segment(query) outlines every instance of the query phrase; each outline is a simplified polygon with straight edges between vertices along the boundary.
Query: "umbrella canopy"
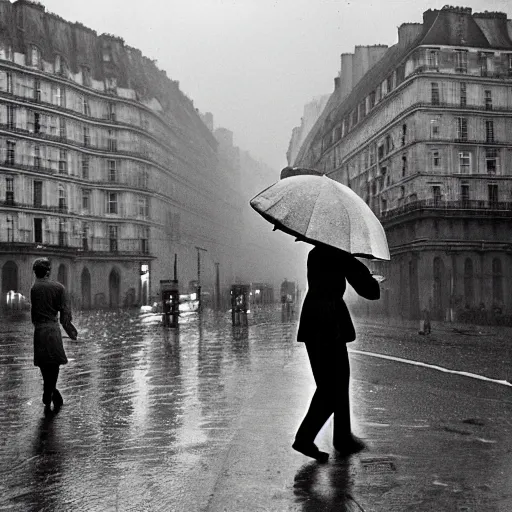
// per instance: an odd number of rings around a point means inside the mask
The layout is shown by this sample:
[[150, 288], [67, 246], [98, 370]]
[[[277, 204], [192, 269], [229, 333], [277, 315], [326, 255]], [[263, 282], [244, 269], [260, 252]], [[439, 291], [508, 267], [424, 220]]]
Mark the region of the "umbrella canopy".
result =
[[380, 222], [365, 202], [350, 188], [325, 176], [307, 175], [295, 175], [281, 180], [260, 193], [250, 201], [251, 206], [275, 227], [292, 235], [299, 236], [312, 243], [319, 242], [341, 249], [354, 255], [385, 260], [390, 260], [390, 255], [385, 232]]

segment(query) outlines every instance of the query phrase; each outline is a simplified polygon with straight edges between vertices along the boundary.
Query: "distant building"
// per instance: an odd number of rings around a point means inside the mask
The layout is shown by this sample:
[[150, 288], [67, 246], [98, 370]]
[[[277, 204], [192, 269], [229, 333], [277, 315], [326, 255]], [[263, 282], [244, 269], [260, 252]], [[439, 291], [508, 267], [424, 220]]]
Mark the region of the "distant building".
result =
[[301, 146], [309, 132], [321, 114], [328, 100], [330, 95], [324, 95], [316, 98], [304, 106], [303, 115], [301, 119], [301, 125], [292, 129], [292, 134], [287, 153], [287, 163], [291, 166], [295, 159], [299, 151]]
[[391, 314], [417, 319], [426, 307], [436, 319], [452, 319], [466, 311], [485, 309], [512, 315], [512, 22], [501, 12], [472, 13], [472, 9], [447, 6], [440, 10], [429, 10], [424, 13], [422, 24], [404, 24], [398, 28], [398, 43], [388, 49], [382, 47], [342, 57], [342, 69], [326, 108], [302, 146], [293, 164], [314, 167], [355, 190], [380, 218], [387, 232], [392, 258], [390, 263], [379, 265], [379, 272], [387, 276], [380, 307]]
[[221, 285], [226, 286], [232, 281], [239, 259], [235, 254], [238, 237], [239, 195], [231, 180], [219, 166], [216, 140], [200, 118], [191, 101], [180, 91], [178, 83], [171, 80], [137, 49], [127, 47], [121, 39], [107, 34], [99, 35], [79, 23], [70, 23], [46, 11], [42, 5], [24, 0], [12, 3], [0, 0], [0, 260], [3, 302], [9, 289], [28, 295], [32, 279], [31, 265], [34, 258], [44, 255], [52, 258], [56, 278], [67, 286], [76, 305], [84, 307], [123, 306], [148, 303], [159, 294], [159, 280], [173, 277], [174, 254], [177, 254], [178, 277], [183, 284], [197, 278], [200, 249], [202, 289], [212, 288], [219, 271]]

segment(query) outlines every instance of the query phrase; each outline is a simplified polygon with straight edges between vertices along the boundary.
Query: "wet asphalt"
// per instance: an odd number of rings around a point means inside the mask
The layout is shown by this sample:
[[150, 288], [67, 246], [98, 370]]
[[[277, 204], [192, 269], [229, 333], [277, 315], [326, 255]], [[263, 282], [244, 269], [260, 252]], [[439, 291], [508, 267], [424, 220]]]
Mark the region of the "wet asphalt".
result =
[[296, 321], [283, 321], [278, 308], [267, 308], [250, 315], [248, 328], [230, 326], [230, 316], [205, 311], [200, 320], [195, 314], [181, 318], [179, 331], [162, 328], [159, 316], [133, 311], [76, 313], [75, 317], [80, 336], [76, 342], [64, 339], [69, 363], [61, 368], [59, 387], [66, 402], [58, 414], [44, 414], [41, 400], [42, 382], [38, 369], [32, 365], [32, 329], [28, 317], [3, 321], [0, 336], [0, 511], [345, 511], [386, 512], [419, 511], [512, 512], [512, 386], [512, 330], [435, 324], [431, 336], [419, 336], [415, 326], [363, 319], [357, 321], [358, 341], [351, 344], [353, 429], [367, 444], [369, 449], [350, 457], [335, 456], [330, 439], [331, 424], [327, 424], [317, 439], [318, 446], [331, 454], [329, 462], [323, 466], [292, 450], [290, 444], [315, 388], [303, 345], [295, 342]]

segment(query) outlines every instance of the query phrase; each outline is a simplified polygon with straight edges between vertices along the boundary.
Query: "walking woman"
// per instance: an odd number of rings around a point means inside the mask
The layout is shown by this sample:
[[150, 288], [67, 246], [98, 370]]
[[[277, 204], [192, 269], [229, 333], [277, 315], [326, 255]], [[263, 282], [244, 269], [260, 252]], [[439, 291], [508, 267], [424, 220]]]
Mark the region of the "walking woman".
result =
[[374, 279], [368, 268], [351, 254], [324, 244], [319, 243], [309, 252], [307, 266], [308, 289], [302, 308], [297, 338], [299, 342], [304, 342], [316, 384], [316, 389], [305, 417], [297, 431], [293, 448], [303, 454], [325, 463], [328, 458], [328, 454], [319, 450], [314, 441], [317, 435], [330, 416], [334, 413], [333, 446], [339, 453], [346, 455], [360, 451], [365, 447], [364, 443], [352, 433], [350, 415], [349, 388], [350, 368], [346, 344], [356, 339], [355, 330], [347, 307], [343, 299], [347, 281], [361, 297], [371, 300], [380, 299], [380, 287], [378, 281]]
[[59, 374], [60, 366], [68, 362], [64, 348], [59, 324], [57, 318], [59, 313], [59, 320], [72, 339], [76, 339], [76, 330], [72, 324], [71, 310], [68, 305], [64, 286], [57, 282], [50, 280], [51, 264], [47, 258], [41, 258], [34, 261], [33, 268], [36, 278], [31, 290], [31, 318], [34, 325], [34, 365], [39, 366], [43, 379], [43, 395], [42, 400], [45, 406], [45, 412], [50, 412], [52, 401], [54, 405], [54, 412], [58, 412], [63, 404], [63, 399], [56, 386]]

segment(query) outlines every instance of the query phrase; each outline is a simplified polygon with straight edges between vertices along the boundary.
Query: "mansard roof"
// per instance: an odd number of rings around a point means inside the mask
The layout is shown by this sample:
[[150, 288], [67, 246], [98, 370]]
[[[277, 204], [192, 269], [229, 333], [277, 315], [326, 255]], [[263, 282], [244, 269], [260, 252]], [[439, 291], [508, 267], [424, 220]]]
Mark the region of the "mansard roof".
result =
[[428, 10], [423, 13], [423, 24], [416, 38], [406, 41], [401, 41], [390, 47], [380, 60], [375, 63], [354, 87], [347, 97], [339, 103], [338, 98], [338, 91], [334, 91], [317, 121], [304, 142], [296, 158], [295, 163], [300, 165], [300, 160], [311, 146], [312, 142], [323, 136], [322, 128], [327, 119], [332, 120], [337, 123], [346, 116], [390, 75], [407, 55], [418, 46], [446, 46], [501, 49], [512, 51], [512, 42], [507, 29], [507, 18], [505, 13], [476, 13], [472, 15], [472, 8], [444, 6], [442, 10]]

